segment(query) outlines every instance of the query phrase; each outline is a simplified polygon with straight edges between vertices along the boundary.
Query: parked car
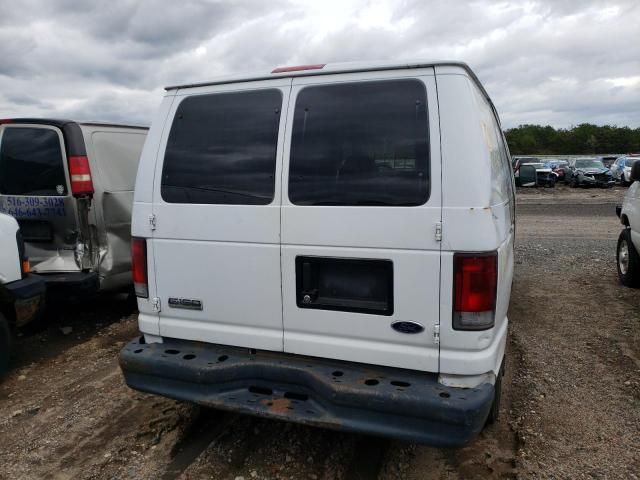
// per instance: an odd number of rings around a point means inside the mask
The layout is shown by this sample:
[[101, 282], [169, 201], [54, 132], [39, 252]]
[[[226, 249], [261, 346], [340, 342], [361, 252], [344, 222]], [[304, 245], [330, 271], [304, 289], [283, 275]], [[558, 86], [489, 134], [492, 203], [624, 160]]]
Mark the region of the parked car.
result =
[[325, 427], [370, 433], [440, 445], [461, 445], [473, 439], [499, 411], [509, 299], [513, 272], [514, 192], [509, 154], [497, 114], [486, 92], [466, 64], [430, 63], [318, 65], [275, 69], [270, 73], [221, 79], [201, 84], [170, 87], [151, 125], [136, 181], [132, 229], [133, 272], [142, 334], [121, 351], [120, 362], [126, 382], [132, 388], [211, 407]]
[[29, 274], [29, 261], [25, 254], [24, 243], [21, 236], [18, 224], [14, 218], [8, 215], [0, 214], [0, 376], [5, 373], [8, 367], [11, 351], [12, 337], [16, 329], [24, 326], [37, 319], [42, 313], [45, 301], [45, 282], [40, 276]]
[[571, 171], [571, 176], [568, 183], [573, 187], [584, 186], [612, 187], [615, 183], [610, 170], [605, 167], [601, 161], [595, 158], [578, 158], [569, 160], [569, 167]]
[[[552, 169], [544, 164], [541, 160], [529, 157], [527, 158], [520, 158], [515, 161], [514, 166], [514, 176], [516, 185], [521, 186], [535, 186], [554, 187], [558, 177], [558, 175], [552, 171]], [[521, 177], [521, 167], [524, 165], [528, 165], [535, 168], [536, 176], [525, 181]]]
[[611, 167], [611, 171], [614, 179], [624, 185], [631, 185], [631, 170], [634, 163], [639, 159], [640, 159], [640, 155], [625, 155], [617, 158]]
[[44, 277], [50, 290], [64, 289], [78, 295], [104, 290], [125, 288], [132, 285], [130, 259], [130, 223], [134, 181], [140, 154], [147, 132], [146, 128], [130, 126], [43, 119], [11, 119], [0, 121], [0, 211], [14, 216], [20, 225], [33, 271]]
[[618, 157], [617, 155], [607, 155], [603, 156], [597, 156], [598, 159], [601, 160], [605, 167], [611, 169], [612, 164], [613, 164]]
[[622, 206], [616, 207], [616, 212], [624, 228], [620, 234], [618, 241], [616, 254], [618, 275], [622, 284], [629, 287], [640, 287], [640, 180], [640, 162], [634, 162], [628, 177], [632, 184], [626, 193]]
[[569, 161], [562, 159], [545, 159], [546, 161], [544, 164], [546, 168], [550, 168], [552, 172], [556, 174], [557, 181], [567, 183], [567, 179], [570, 175]]

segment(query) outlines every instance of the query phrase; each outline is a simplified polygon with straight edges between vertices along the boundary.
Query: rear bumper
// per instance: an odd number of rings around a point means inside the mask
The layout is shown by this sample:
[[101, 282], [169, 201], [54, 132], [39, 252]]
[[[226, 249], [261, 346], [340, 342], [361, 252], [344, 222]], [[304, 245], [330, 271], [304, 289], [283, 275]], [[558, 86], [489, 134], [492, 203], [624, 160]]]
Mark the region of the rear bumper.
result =
[[452, 388], [440, 385], [435, 374], [272, 352], [251, 353], [246, 349], [170, 339], [161, 344], [143, 344], [136, 338], [120, 352], [120, 363], [126, 382], [131, 388], [209, 407], [329, 428], [379, 435], [438, 446], [462, 446], [477, 436], [485, 424], [494, 396], [494, 386], [487, 383], [471, 389]]
[[55, 293], [78, 294], [80, 295], [96, 293], [100, 288], [99, 275], [95, 272], [63, 272], [59, 273], [54, 273], [40, 274], [45, 279], [49, 293]]
[[44, 306], [46, 290], [46, 285], [44, 279], [37, 275], [30, 274], [24, 278], [4, 285], [11, 296], [15, 310], [16, 322], [16, 326], [21, 327], [33, 321], [41, 315]]

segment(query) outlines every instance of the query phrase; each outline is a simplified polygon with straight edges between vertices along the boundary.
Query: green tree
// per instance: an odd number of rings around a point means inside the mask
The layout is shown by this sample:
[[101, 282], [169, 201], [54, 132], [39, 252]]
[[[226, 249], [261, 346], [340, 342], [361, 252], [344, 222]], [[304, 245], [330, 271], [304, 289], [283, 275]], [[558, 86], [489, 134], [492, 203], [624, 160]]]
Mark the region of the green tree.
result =
[[606, 153], [615, 154], [622, 154], [634, 152], [640, 152], [640, 128], [632, 129], [628, 127], [620, 127], [607, 125], [601, 126], [585, 123], [566, 129], [556, 129], [550, 126], [530, 125], [523, 125], [504, 131], [511, 153], [515, 155], [540, 154], [602, 154]]

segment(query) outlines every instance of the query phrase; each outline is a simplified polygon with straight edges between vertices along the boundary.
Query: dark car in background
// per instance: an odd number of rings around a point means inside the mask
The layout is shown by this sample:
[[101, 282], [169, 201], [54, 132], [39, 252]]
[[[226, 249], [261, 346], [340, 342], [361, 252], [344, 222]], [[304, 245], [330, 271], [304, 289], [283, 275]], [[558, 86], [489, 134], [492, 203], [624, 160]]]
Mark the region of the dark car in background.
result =
[[[557, 179], [557, 175], [537, 157], [516, 157], [513, 161], [513, 168], [516, 186], [535, 186], [554, 187]], [[521, 179], [520, 172], [523, 165], [526, 165], [534, 168], [536, 173], [534, 177], [525, 181]]]
[[576, 158], [569, 161], [570, 174], [569, 185], [572, 187], [585, 186], [612, 187], [615, 183], [613, 176], [610, 170], [604, 166], [600, 159], [593, 157], [588, 157], [584, 158]]

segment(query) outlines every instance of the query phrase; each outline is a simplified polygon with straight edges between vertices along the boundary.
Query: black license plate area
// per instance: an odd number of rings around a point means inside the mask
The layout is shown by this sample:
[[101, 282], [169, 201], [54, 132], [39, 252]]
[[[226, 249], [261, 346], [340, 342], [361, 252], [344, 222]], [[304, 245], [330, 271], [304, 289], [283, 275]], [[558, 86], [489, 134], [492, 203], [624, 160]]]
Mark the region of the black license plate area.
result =
[[359, 259], [324, 257], [300, 256], [296, 258], [296, 288], [297, 304], [299, 308], [305, 308], [365, 313], [389, 316], [393, 314], [393, 264], [390, 260], [372, 259]]

